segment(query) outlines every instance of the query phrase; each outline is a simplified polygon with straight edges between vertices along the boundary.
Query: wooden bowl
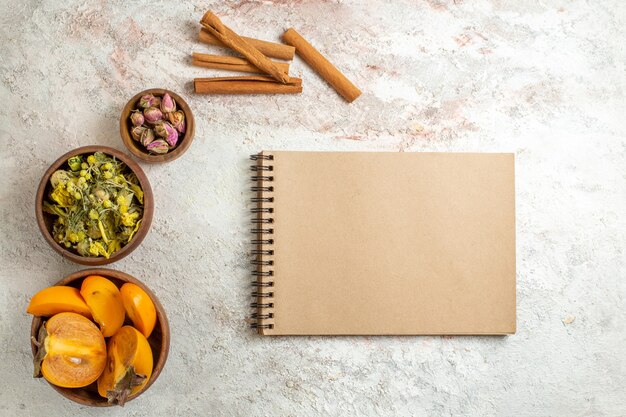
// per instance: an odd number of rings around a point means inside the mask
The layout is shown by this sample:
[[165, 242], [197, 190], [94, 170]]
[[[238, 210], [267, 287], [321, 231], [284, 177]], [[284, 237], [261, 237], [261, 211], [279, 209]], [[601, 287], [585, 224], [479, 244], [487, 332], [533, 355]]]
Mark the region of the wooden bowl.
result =
[[[132, 154], [143, 161], [150, 163], [160, 163], [172, 161], [178, 158], [186, 152], [194, 138], [195, 132], [195, 123], [193, 114], [189, 106], [183, 98], [177, 94], [169, 90], [163, 89], [148, 89], [137, 94], [132, 98], [128, 102], [122, 111], [120, 118], [120, 134], [125, 145]], [[168, 92], [174, 99], [177, 106], [177, 110], [182, 110], [185, 115], [186, 130], [184, 134], [180, 136], [176, 147], [164, 154], [150, 154], [142, 144], [132, 139], [130, 132], [132, 125], [130, 121], [130, 115], [132, 110], [136, 109], [139, 99], [146, 94], [151, 94], [161, 97]]]
[[[140, 245], [147, 234], [152, 221], [154, 210], [154, 203], [153, 194], [148, 179], [139, 165], [131, 158], [125, 154], [115, 149], [102, 146], [85, 146], [71, 151], [58, 158], [48, 169], [43, 176], [39, 185], [36, 196], [36, 217], [39, 228], [44, 237], [53, 249], [66, 258], [79, 264], [91, 266], [98, 266], [112, 263], [125, 257]], [[55, 216], [44, 212], [43, 207], [44, 199], [48, 196], [51, 186], [49, 181], [52, 174], [66, 164], [69, 158], [77, 155], [94, 153], [101, 152], [115, 157], [125, 163], [136, 175], [144, 194], [144, 210], [142, 223], [130, 242], [119, 250], [111, 255], [109, 259], [102, 257], [90, 257], [82, 256], [72, 248], [66, 248], [55, 241], [52, 235], [52, 228]]]
[[[60, 280], [54, 285], [64, 285], [79, 288], [84, 278], [91, 275], [99, 275], [109, 279], [119, 287], [127, 282], [134, 283], [143, 289], [151, 298], [157, 311], [157, 320], [154, 330], [148, 339], [153, 355], [154, 365], [152, 375], [142, 390], [128, 397], [127, 402], [136, 398], [147, 390], [158, 377], [162, 370], [168, 357], [170, 341], [170, 333], [168, 320], [164, 310], [157, 298], [147, 286], [135, 278], [122, 272], [103, 268], [96, 268], [76, 272]], [[79, 388], [63, 388], [50, 384], [55, 390], [65, 397], [73, 401], [87, 406], [104, 407], [111, 406], [106, 399], [98, 394], [96, 381], [87, 387]], [[44, 320], [39, 317], [33, 317], [30, 335], [36, 339], [40, 328]], [[36, 347], [31, 338], [31, 348], [34, 356], [36, 353]]]

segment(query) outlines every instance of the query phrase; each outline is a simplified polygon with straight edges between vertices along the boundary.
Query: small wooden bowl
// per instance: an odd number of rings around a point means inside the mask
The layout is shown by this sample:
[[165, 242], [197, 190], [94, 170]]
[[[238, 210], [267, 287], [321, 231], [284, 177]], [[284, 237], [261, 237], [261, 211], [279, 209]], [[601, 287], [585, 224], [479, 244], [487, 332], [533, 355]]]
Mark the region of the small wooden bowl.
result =
[[[154, 203], [153, 194], [148, 179], [139, 165], [131, 158], [125, 154], [115, 149], [102, 146], [85, 146], [71, 151], [58, 158], [48, 169], [43, 176], [39, 185], [36, 196], [36, 217], [39, 228], [44, 237], [53, 249], [66, 258], [79, 264], [91, 266], [97, 266], [109, 264], [122, 259], [136, 249], [148, 233], [152, 221], [154, 210]], [[66, 248], [55, 241], [52, 235], [52, 229], [55, 216], [44, 212], [43, 207], [44, 200], [48, 195], [51, 187], [50, 178], [53, 173], [67, 163], [68, 159], [74, 156], [84, 154], [92, 154], [96, 152], [101, 152], [115, 157], [125, 163], [136, 175], [144, 194], [144, 209], [142, 223], [130, 242], [119, 250], [111, 255], [109, 259], [102, 257], [90, 257], [82, 256], [73, 249]]]
[[[152, 350], [154, 365], [152, 375], [142, 390], [128, 397], [127, 402], [136, 398], [147, 390], [158, 377], [162, 370], [168, 357], [170, 342], [170, 334], [169, 323], [165, 311], [157, 298], [147, 286], [135, 278], [122, 272], [103, 268], [96, 268], [79, 271], [67, 276], [54, 285], [64, 285], [79, 288], [84, 278], [91, 275], [100, 275], [110, 280], [119, 287], [125, 283], [130, 282], [139, 286], [151, 297], [157, 312], [157, 321], [154, 329], [148, 340]], [[49, 384], [63, 396], [73, 401], [87, 406], [104, 407], [111, 406], [106, 399], [98, 394], [96, 381], [87, 387], [79, 388], [64, 388]], [[40, 328], [44, 320], [39, 317], [33, 317], [30, 335], [36, 339]], [[36, 347], [31, 338], [31, 348], [34, 356], [36, 353]]]
[[[148, 89], [137, 94], [132, 98], [128, 102], [122, 111], [120, 118], [120, 134], [125, 145], [132, 154], [143, 161], [150, 163], [160, 163], [172, 161], [180, 157], [189, 147], [194, 138], [195, 132], [195, 123], [193, 114], [189, 106], [182, 97], [171, 91], [163, 89]], [[130, 120], [130, 115], [132, 110], [136, 109], [139, 99], [146, 94], [152, 94], [156, 96], [162, 97], [165, 93], [169, 93], [175, 101], [177, 106], [177, 110], [182, 110], [185, 116], [186, 129], [184, 134], [180, 136], [176, 147], [172, 150], [164, 154], [151, 154], [138, 142], [131, 137], [130, 131], [132, 127]]]

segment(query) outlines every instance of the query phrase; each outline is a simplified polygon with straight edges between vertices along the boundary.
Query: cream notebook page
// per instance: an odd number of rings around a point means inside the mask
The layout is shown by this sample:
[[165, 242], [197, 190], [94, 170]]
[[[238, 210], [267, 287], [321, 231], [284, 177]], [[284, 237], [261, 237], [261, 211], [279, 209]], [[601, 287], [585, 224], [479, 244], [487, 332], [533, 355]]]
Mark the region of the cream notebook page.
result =
[[259, 307], [255, 314], [260, 333], [268, 335], [349, 335], [506, 334], [516, 332], [514, 155], [509, 154], [284, 152], [262, 152], [266, 157], [254, 163], [261, 169], [256, 185], [265, 187], [258, 195], [258, 206], [266, 210], [256, 216], [273, 222], [262, 224], [268, 234], [254, 236], [265, 240], [257, 248], [260, 252], [256, 258], [265, 262], [256, 269], [265, 272], [256, 279], [268, 285], [259, 286], [255, 301]]

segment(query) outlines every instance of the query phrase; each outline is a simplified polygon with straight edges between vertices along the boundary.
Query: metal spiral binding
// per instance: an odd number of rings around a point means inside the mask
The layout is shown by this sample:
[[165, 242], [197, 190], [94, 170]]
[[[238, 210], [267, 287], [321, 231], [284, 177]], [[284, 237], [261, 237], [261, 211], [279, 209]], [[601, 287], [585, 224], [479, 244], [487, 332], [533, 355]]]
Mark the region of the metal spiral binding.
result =
[[[256, 213], [273, 213], [273, 208], [268, 208], [258, 207], [254, 207], [256, 208], [252, 208], [251, 211], [253, 214]], [[272, 221], [274, 220], [272, 219], [271, 219]]]
[[273, 234], [274, 230], [272, 228], [268, 229], [256, 228], [255, 229], [251, 229], [251, 233], [256, 234]]
[[273, 298], [274, 294], [273, 292], [266, 292], [268, 293], [258, 291], [254, 291], [251, 293], [253, 297], [258, 298]]
[[273, 186], [255, 186], [251, 187], [251, 189], [252, 192], [259, 192], [263, 191], [268, 192], [272, 192], [273, 190]]
[[275, 304], [271, 303], [262, 303], [254, 302], [250, 304], [252, 308], [273, 308]]
[[271, 278], [274, 274], [273, 267], [274, 261], [265, 257], [274, 256], [274, 250], [266, 247], [274, 244], [274, 239], [268, 235], [274, 235], [274, 229], [267, 226], [275, 222], [271, 215], [275, 209], [264, 205], [274, 203], [274, 197], [268, 194], [274, 192], [274, 186], [266, 184], [274, 180], [273, 171], [275, 167], [266, 161], [274, 161], [274, 156], [259, 154], [249, 156], [256, 164], [250, 167], [252, 172], [251, 179], [255, 184], [251, 188], [251, 192], [256, 194], [250, 201], [256, 205], [251, 210], [253, 217], [250, 222], [255, 226], [250, 230], [254, 237], [251, 242], [255, 247], [251, 252], [254, 258], [251, 262], [254, 268], [251, 274], [255, 279], [250, 283], [254, 289], [250, 294], [254, 299], [250, 306], [255, 310], [250, 317], [252, 321], [250, 327], [254, 329], [272, 329], [275, 325], [266, 321], [274, 318], [274, 313], [266, 310], [274, 308], [272, 300], [274, 296], [273, 288], [275, 283]]
[[261, 171], [273, 171], [273, 166], [251, 166], [251, 170], [256, 172]]
[[253, 224], [260, 224], [273, 223], [273, 219], [271, 218], [253, 218], [252, 221]]
[[255, 276], [273, 276], [273, 271], [269, 270], [271, 271], [252, 271], [252, 275]]
[[274, 240], [272, 239], [253, 239], [252, 242], [253, 245], [270, 245], [274, 243]]
[[265, 260], [253, 260], [250, 262], [254, 265], [273, 265], [273, 261], [271, 260], [263, 261]]
[[253, 329], [272, 329], [274, 325], [272, 324], [261, 324], [258, 322], [254, 322], [250, 324], [250, 327]]
[[272, 155], [267, 155], [257, 154], [253, 154], [255, 155], [250, 155], [250, 159], [254, 161], [261, 160], [274, 160], [274, 156]]

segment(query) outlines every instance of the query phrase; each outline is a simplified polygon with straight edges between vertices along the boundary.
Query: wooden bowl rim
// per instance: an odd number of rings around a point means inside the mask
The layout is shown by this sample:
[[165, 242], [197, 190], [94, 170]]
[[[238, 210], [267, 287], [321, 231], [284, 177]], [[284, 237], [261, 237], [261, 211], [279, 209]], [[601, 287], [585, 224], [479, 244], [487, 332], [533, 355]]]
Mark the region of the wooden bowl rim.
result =
[[[119, 150], [105, 146], [92, 145], [77, 148], [66, 153], [53, 162], [44, 174], [37, 188], [35, 209], [38, 226], [45, 239], [53, 249], [64, 257], [76, 263], [91, 266], [106, 265], [117, 261], [125, 257], [138, 247], [147, 235], [153, 218], [154, 208], [154, 196], [148, 178], [137, 162]], [[132, 240], [109, 258], [101, 257], [84, 257], [63, 247], [55, 241], [47, 227], [44, 219], [43, 204], [46, 189], [51, 175], [64, 164], [71, 156], [99, 152], [114, 156], [126, 164], [137, 177], [144, 193], [144, 210], [142, 223]]]
[[[161, 163], [173, 161], [183, 155], [191, 145], [195, 135], [195, 120], [190, 107], [186, 101], [179, 95], [171, 90], [159, 88], [151, 88], [138, 93], [127, 102], [122, 111], [120, 117], [120, 135], [125, 146], [132, 154], [143, 161], [150, 163]], [[183, 111], [185, 115], [186, 130], [177, 147], [165, 154], [153, 155], [142, 149], [137, 144], [131, 137], [128, 123], [128, 119], [132, 110], [135, 106], [138, 100], [145, 94], [155, 94], [161, 96], [168, 92], [174, 99], [179, 109]]]
[[[159, 376], [168, 358], [170, 343], [170, 331], [168, 318], [162, 305], [154, 293], [142, 282], [136, 278], [123, 272], [106, 268], [94, 268], [77, 271], [63, 278], [53, 285], [58, 286], [67, 285], [77, 280], [86, 278], [91, 275], [98, 275], [136, 284], [140, 287], [149, 295], [155, 306], [158, 320], [157, 324], [161, 329], [162, 338], [158, 361], [154, 364], [152, 374], [145, 387], [140, 391], [128, 397], [127, 402], [136, 398], [149, 389]], [[116, 404], [109, 404], [106, 399], [102, 398], [102, 401], [95, 401], [92, 399], [82, 397], [75, 393], [74, 389], [58, 387], [53, 384], [45, 381], [64, 397], [80, 404], [97, 407], [108, 407]], [[41, 317], [33, 317], [31, 325], [31, 336], [36, 338], [40, 327], [43, 321]], [[34, 358], [36, 351], [36, 347], [31, 338], [31, 349]]]

